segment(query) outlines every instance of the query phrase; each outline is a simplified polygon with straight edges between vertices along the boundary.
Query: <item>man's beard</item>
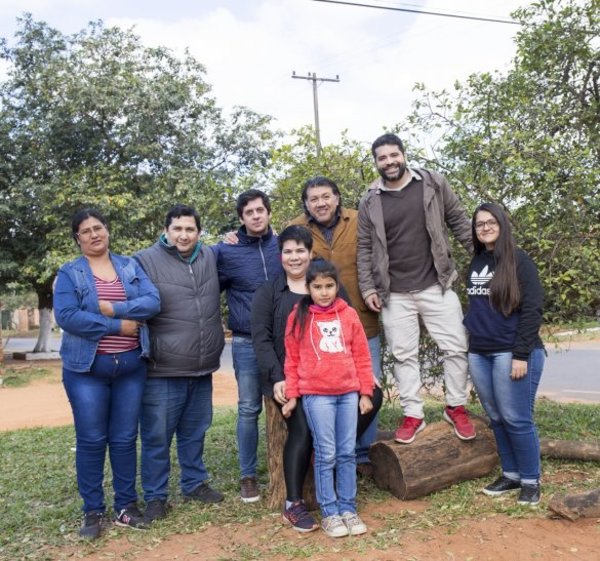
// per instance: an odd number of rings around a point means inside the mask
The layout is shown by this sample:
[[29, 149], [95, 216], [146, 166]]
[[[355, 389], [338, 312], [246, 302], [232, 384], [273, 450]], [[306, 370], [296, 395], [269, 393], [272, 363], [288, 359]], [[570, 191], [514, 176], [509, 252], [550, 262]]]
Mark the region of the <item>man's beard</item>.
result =
[[396, 181], [403, 177], [406, 171], [406, 163], [405, 162], [397, 164], [397, 171], [395, 171], [393, 177], [392, 175], [388, 175], [385, 169], [378, 168], [378, 172], [384, 181]]

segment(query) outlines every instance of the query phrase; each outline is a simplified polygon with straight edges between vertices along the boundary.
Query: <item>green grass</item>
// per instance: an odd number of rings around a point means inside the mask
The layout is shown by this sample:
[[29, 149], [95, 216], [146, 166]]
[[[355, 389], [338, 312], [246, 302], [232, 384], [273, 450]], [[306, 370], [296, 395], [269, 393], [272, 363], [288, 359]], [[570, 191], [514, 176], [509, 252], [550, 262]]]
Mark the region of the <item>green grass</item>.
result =
[[52, 375], [52, 370], [47, 368], [35, 367], [31, 367], [18, 368], [8, 368], [1, 372], [0, 373], [2, 384], [7, 387], [20, 387], [25, 386], [37, 379], [45, 378]]
[[[75, 439], [72, 427], [26, 430], [0, 433], [0, 490], [0, 559], [55, 560], [81, 556], [97, 551], [108, 541], [122, 534], [123, 530], [111, 529], [96, 543], [81, 543], [76, 536], [81, 517], [80, 502], [76, 486], [73, 448]], [[250, 525], [264, 518], [273, 529], [281, 520], [259, 503], [241, 508], [238, 496], [238, 472], [235, 436], [235, 412], [229, 409], [216, 409], [213, 426], [208, 434], [205, 450], [205, 459], [215, 487], [225, 493], [227, 499], [219, 505], [206, 506], [195, 503], [182, 503], [178, 487], [178, 470], [174, 452], [170, 494], [175, 507], [169, 517], [145, 533], [127, 533], [128, 541], [139, 548], [150, 549], [170, 535], [196, 532], [210, 526], [229, 525], [234, 533], [237, 525]], [[398, 512], [379, 515], [380, 527], [363, 539], [338, 542], [325, 550], [358, 553], [373, 549], [383, 550], [398, 545], [415, 529], [444, 527], [451, 533], [467, 517], [489, 517], [500, 513], [516, 517], [545, 517], [544, 509], [534, 510], [518, 506], [510, 499], [490, 500], [479, 493], [485, 480], [468, 481], [431, 495], [424, 499], [429, 506], [422, 512], [408, 512], [406, 504], [399, 502]], [[600, 439], [600, 406], [577, 404], [562, 405], [542, 399], [536, 408], [541, 437], [577, 439]], [[304, 559], [323, 553], [326, 548], [316, 540], [286, 540], [274, 529], [271, 535], [258, 537], [253, 547], [233, 546], [224, 559], [240, 561], [281, 557]], [[598, 487], [600, 480], [600, 463], [544, 460], [544, 493], [542, 507], [554, 492], [583, 490]], [[377, 489], [371, 481], [359, 481], [359, 509], [367, 503], [379, 503], [388, 499], [390, 495]], [[382, 428], [392, 428], [400, 414], [396, 409], [385, 407], [381, 415]], [[442, 404], [427, 402], [426, 417], [428, 422], [441, 420]], [[268, 478], [263, 447], [260, 452], [259, 480], [266, 484]], [[105, 490], [108, 506], [113, 501], [108, 467]]]

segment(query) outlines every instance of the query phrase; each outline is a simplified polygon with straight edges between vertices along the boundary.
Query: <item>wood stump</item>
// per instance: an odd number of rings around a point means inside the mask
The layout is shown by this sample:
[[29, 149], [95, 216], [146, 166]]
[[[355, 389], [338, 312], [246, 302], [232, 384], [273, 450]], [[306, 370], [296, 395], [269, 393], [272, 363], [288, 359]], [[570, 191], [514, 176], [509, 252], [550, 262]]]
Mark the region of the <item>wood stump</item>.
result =
[[[286, 489], [283, 470], [283, 451], [287, 435], [287, 426], [279, 409], [273, 400], [269, 398], [265, 398], [266, 431], [267, 463], [269, 478], [267, 505], [271, 510], [280, 510], [284, 507], [286, 496]], [[310, 466], [304, 483], [303, 496], [308, 510], [314, 510], [319, 507], [315, 497], [314, 482], [314, 469]]]
[[491, 429], [481, 420], [472, 418], [477, 432], [476, 438], [470, 441], [463, 441], [457, 438], [451, 426], [444, 422], [433, 423], [427, 426], [410, 445], [396, 443], [392, 440], [380, 441], [372, 445], [369, 455], [374, 468], [374, 481], [379, 488], [386, 490], [402, 500], [414, 499], [463, 481], [481, 477], [491, 472], [498, 463], [495, 440]]

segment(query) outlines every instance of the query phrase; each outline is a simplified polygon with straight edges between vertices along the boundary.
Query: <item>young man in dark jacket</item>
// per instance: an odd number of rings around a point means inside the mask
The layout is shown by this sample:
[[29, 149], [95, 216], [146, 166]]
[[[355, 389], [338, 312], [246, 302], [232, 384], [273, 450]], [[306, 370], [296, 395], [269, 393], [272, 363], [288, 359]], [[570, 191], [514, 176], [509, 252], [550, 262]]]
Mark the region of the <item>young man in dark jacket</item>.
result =
[[166, 515], [170, 466], [170, 447], [173, 435], [177, 434], [178, 458], [181, 470], [181, 489], [185, 500], [197, 500], [204, 503], [215, 503], [223, 500], [223, 495], [207, 485], [208, 475], [202, 459], [205, 435], [212, 422], [212, 373], [219, 368], [224, 339], [220, 311], [220, 293], [215, 258], [212, 252], [199, 241], [200, 229], [199, 215], [193, 208], [183, 205], [176, 205], [166, 215], [164, 232], [153, 246], [138, 253], [135, 257], [159, 291], [161, 298], [161, 312], [149, 321], [151, 352], [140, 420], [142, 485], [147, 506], [145, 520], [149, 523]]
[[237, 435], [241, 478], [240, 485], [240, 494], [242, 501], [248, 503], [258, 501], [260, 497], [256, 475], [258, 438], [258, 418], [262, 409], [261, 377], [251, 338], [251, 304], [255, 290], [266, 281], [280, 275], [282, 270], [277, 240], [270, 226], [271, 208], [268, 196], [260, 190], [251, 189], [238, 196], [236, 207], [241, 226], [237, 232], [238, 243], [234, 245], [221, 242], [212, 248], [216, 255], [220, 286], [226, 293], [229, 314], [228, 325], [233, 335], [232, 350], [234, 370], [238, 386], [238, 406]]

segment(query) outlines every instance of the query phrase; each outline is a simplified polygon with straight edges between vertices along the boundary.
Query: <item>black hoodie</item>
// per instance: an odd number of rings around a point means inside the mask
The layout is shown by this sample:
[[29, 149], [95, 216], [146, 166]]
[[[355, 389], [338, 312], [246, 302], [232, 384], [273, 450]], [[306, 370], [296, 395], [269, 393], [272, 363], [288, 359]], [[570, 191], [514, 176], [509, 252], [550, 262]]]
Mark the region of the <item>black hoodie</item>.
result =
[[496, 265], [493, 252], [485, 251], [475, 256], [470, 265], [467, 286], [469, 307], [463, 323], [470, 333], [469, 351], [475, 353], [512, 352], [515, 359], [526, 360], [533, 348], [543, 348], [543, 344], [539, 335], [539, 331], [542, 321], [543, 291], [535, 265], [529, 256], [522, 249], [517, 249], [516, 255], [517, 265], [517, 274], [521, 296], [519, 308], [507, 317], [491, 306], [489, 299], [489, 284], [493, 276]]

